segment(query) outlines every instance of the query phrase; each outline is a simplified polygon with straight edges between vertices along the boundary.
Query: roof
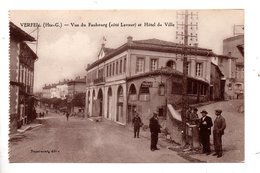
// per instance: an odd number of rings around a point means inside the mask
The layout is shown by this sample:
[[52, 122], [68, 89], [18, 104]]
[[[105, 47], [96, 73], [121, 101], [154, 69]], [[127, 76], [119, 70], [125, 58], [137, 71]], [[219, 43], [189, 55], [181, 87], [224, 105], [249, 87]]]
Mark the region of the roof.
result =
[[244, 38], [244, 34], [239, 34], [241, 35], [237, 35], [235, 36], [229, 37], [223, 40], [224, 42], [228, 41], [232, 41], [242, 39]]
[[236, 62], [236, 65], [239, 66], [244, 66], [244, 63], [242, 62]]
[[21, 56], [27, 57], [26, 56], [32, 57], [34, 60], [38, 59], [38, 57], [32, 49], [24, 42], [22, 42], [21, 45]]
[[235, 57], [227, 55], [215, 55], [218, 57], [229, 59], [238, 59], [238, 57]]
[[28, 34], [17, 26], [11, 22], [9, 24], [10, 33], [10, 37], [21, 41], [36, 41], [35, 38]]
[[86, 84], [86, 79], [84, 78], [80, 78], [78, 79], [72, 80], [68, 82], [68, 86], [69, 85], [77, 83], [81, 83]]
[[105, 44], [103, 43], [101, 48], [98, 54], [98, 58], [99, 57], [102, 51], [103, 51], [105, 55], [109, 53], [115, 49], [105, 47]]
[[224, 75], [219, 66], [211, 62], [211, 65], [215, 66], [216, 68], [223, 77]]
[[[133, 76], [129, 77], [126, 78], [127, 81], [132, 80], [140, 78], [149, 76], [154, 75], [173, 75], [181, 77], [183, 76], [183, 73], [179, 71], [172, 69], [168, 67], [166, 67], [156, 70], [148, 72]], [[191, 77], [193, 76], [188, 75], [187, 77], [190, 79], [191, 79], [203, 82], [207, 84], [209, 84], [205, 81], [201, 80], [197, 78]]]
[[[87, 71], [102, 63], [111, 58], [129, 49], [142, 50], [146, 50], [160, 52], [174, 53], [183, 54], [183, 50], [184, 46], [183, 45], [172, 42], [165, 41], [153, 38], [153, 39], [142, 40], [136, 41], [129, 41], [121, 46], [107, 53], [103, 58], [96, 61], [90, 65], [86, 68]], [[193, 46], [188, 46], [188, 54], [191, 55], [211, 56], [215, 55], [212, 51], [211, 49], [206, 49]]]
[[239, 51], [242, 55], [243, 57], [244, 55], [244, 44], [239, 44], [241, 45], [237, 45], [237, 47]]
[[115, 49], [104, 47], [104, 49], [103, 49], [105, 54], [106, 54], [114, 50]]
[[67, 84], [69, 82], [67, 80], [63, 81], [61, 83], [61, 81], [57, 83], [46, 85], [42, 88], [44, 89], [47, 89], [56, 88], [56, 86]]

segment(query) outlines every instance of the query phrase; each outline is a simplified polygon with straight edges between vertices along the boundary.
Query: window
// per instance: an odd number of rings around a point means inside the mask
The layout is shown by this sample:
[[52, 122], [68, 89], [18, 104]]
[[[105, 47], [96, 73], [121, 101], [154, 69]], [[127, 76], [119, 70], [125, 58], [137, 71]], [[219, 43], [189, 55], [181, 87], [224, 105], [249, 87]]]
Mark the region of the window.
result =
[[191, 80], [188, 80], [187, 88], [187, 92], [188, 94], [192, 94], [193, 93], [192, 89], [193, 91], [193, 84]]
[[31, 71], [29, 69], [28, 74], [28, 85], [31, 86]]
[[196, 76], [201, 77], [202, 77], [203, 72], [203, 68], [201, 67], [203, 67], [202, 64], [203, 63], [196, 63]]
[[151, 65], [150, 70], [153, 71], [157, 69], [158, 67], [158, 59], [151, 59]]
[[166, 67], [168, 67], [172, 69], [176, 69], [176, 63], [173, 61], [171, 60], [166, 63]]
[[142, 101], [149, 101], [150, 99], [150, 94], [149, 87], [144, 85], [141, 85], [139, 92], [139, 100]]
[[113, 76], [115, 73], [115, 62], [113, 62], [112, 73]]
[[149, 87], [143, 86], [141, 86], [140, 90], [140, 94], [149, 94]]
[[109, 67], [109, 76], [113, 75], [112, 74], [111, 71], [112, 73], [112, 64], [110, 64]]
[[137, 58], [136, 65], [136, 72], [138, 73], [139, 72], [143, 72], [144, 70], [144, 58], [139, 58], [141, 57]]
[[244, 68], [242, 66], [241, 71], [241, 79], [244, 79]]
[[193, 82], [193, 94], [198, 94], [198, 83], [197, 82]]
[[136, 95], [137, 94], [136, 89], [134, 84], [131, 84], [129, 91], [129, 94], [132, 95]]
[[109, 65], [107, 65], [107, 78], [109, 75]]
[[187, 73], [190, 74], [190, 62], [187, 62], [186, 66], [187, 68]]
[[123, 71], [125, 74], [126, 70], [126, 58], [124, 58], [124, 62]]
[[24, 68], [24, 72], [23, 76], [24, 74], [24, 79], [23, 83], [26, 84], [26, 75], [27, 77], [26, 72], [27, 74], [26, 68]]
[[205, 84], [204, 89], [204, 94], [202, 95], [206, 95], [207, 93], [207, 88], [208, 88]]
[[164, 84], [160, 84], [159, 86], [158, 93], [159, 96], [164, 96], [165, 94], [165, 85]]
[[200, 90], [200, 94], [203, 95], [204, 95], [204, 87], [206, 87], [202, 84], [201, 83]]
[[20, 81], [18, 81], [22, 83], [23, 79], [23, 68], [24, 67], [20, 66]]
[[122, 59], [120, 59], [119, 72], [120, 75], [122, 72], [122, 67], [123, 63], [122, 65]]
[[228, 85], [228, 89], [231, 90], [232, 90], [232, 83], [229, 83]]
[[182, 94], [183, 92], [183, 86], [181, 82], [173, 81], [172, 82], [172, 94]]
[[118, 60], [116, 63], [116, 76], [118, 73]]

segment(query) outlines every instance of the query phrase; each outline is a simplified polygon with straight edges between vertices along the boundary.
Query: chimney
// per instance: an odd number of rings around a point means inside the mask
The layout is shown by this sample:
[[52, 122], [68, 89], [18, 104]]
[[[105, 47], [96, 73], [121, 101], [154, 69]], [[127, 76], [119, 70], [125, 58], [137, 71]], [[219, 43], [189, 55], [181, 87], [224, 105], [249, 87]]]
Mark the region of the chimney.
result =
[[128, 36], [127, 39], [127, 43], [132, 43], [133, 41], [133, 37], [132, 36]]

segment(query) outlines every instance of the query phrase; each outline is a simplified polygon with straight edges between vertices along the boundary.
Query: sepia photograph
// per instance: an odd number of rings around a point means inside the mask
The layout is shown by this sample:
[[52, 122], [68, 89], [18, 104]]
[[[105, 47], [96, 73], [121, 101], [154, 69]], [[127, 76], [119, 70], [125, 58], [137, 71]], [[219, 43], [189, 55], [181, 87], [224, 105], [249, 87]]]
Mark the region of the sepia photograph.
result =
[[9, 70], [10, 76], [9, 87], [10, 91], [8, 157], [10, 163], [245, 163], [244, 95], [244, 9], [205, 9], [161, 10], [156, 10], [9, 10]]

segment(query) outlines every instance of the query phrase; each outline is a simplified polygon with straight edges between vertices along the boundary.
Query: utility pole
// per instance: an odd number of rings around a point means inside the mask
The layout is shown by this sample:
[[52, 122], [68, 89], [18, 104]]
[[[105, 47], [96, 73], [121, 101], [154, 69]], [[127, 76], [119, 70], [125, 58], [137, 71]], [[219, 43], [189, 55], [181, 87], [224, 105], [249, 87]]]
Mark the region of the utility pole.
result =
[[[180, 26], [181, 28], [181, 32], [177, 31], [176, 32], [176, 39], [180, 38], [179, 44], [180, 43], [182, 44], [183, 56], [183, 74], [182, 87], [183, 85], [182, 94], [182, 121], [184, 140], [186, 144], [187, 142], [187, 128], [186, 124], [187, 120], [187, 116], [188, 100], [187, 90], [188, 86], [188, 82], [187, 78], [188, 74], [188, 62], [187, 58], [188, 54], [188, 46], [191, 46], [194, 41], [196, 42], [198, 41], [197, 36], [197, 34], [194, 34], [192, 30], [197, 30], [198, 28], [198, 23], [193, 24], [192, 22], [189, 22], [189, 15], [191, 20], [196, 19], [198, 19], [198, 13], [191, 12], [190, 14], [188, 10], [183, 11], [185, 12], [177, 12], [177, 20], [180, 15], [182, 22], [180, 23], [177, 22], [177, 30]], [[189, 28], [190, 30], [190, 35], [189, 32]], [[190, 39], [190, 44], [189, 41], [189, 37]], [[184, 18], [184, 23], [183, 21]]]

